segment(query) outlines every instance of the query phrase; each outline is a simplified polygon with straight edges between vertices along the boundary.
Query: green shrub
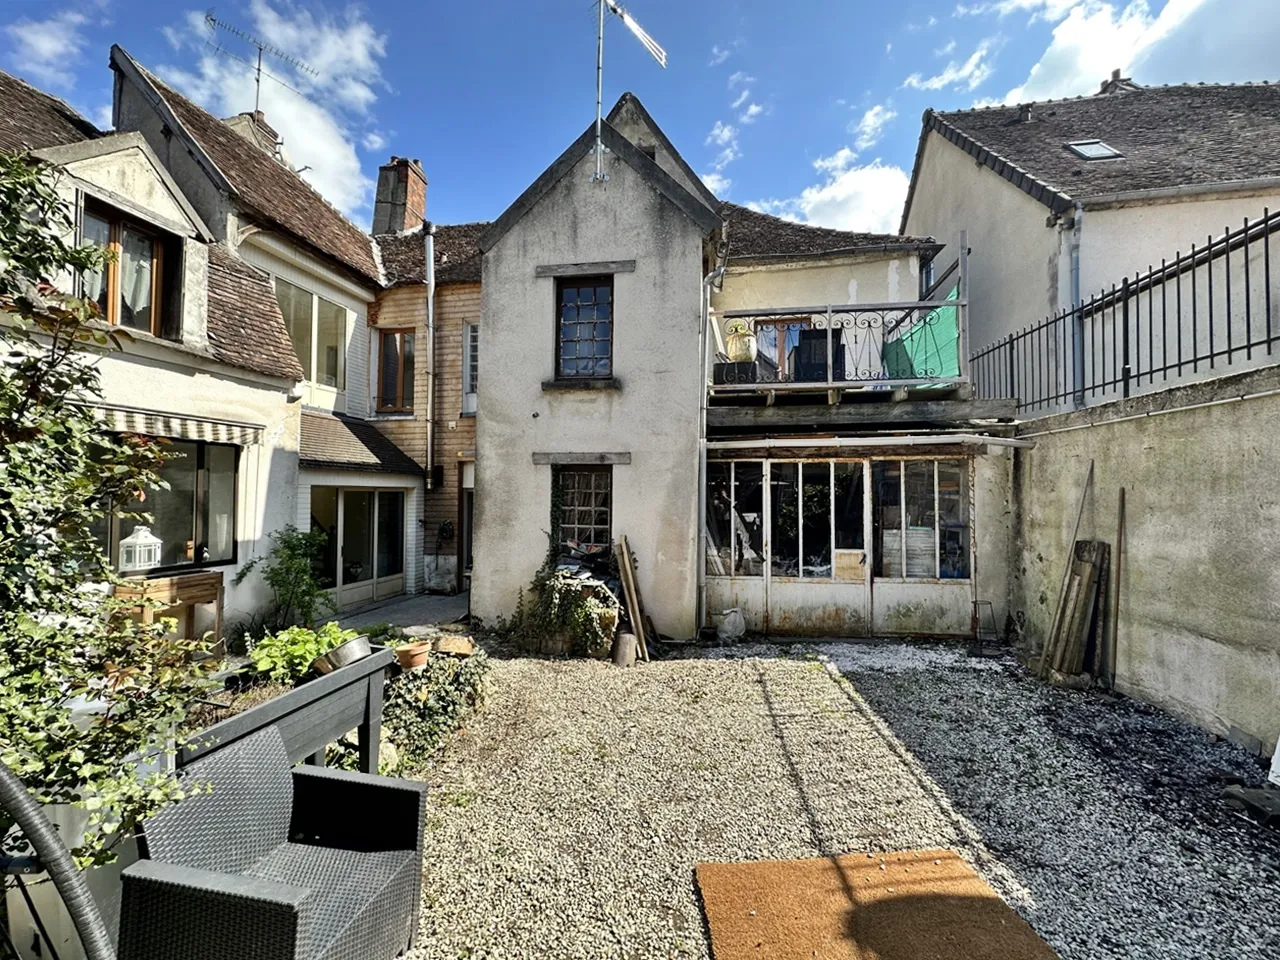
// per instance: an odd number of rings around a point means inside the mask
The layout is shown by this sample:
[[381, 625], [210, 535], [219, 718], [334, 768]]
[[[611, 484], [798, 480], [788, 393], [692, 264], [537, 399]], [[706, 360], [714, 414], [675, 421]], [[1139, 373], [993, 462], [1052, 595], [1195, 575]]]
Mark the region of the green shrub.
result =
[[254, 642], [248, 651], [257, 671], [273, 682], [295, 683], [309, 672], [315, 659], [346, 641], [361, 635], [358, 631], [341, 629], [336, 622], [331, 621], [314, 630], [299, 626], [290, 627]]
[[487, 654], [478, 650], [473, 655], [463, 658], [442, 654], [432, 654], [424, 666], [416, 670], [403, 672], [389, 681], [384, 695], [383, 730], [397, 748], [402, 772], [415, 772], [425, 766], [444, 738], [458, 728], [469, 714], [483, 702], [485, 683], [490, 664]]
[[333, 598], [315, 577], [314, 571], [322, 556], [327, 537], [323, 531], [302, 532], [291, 524], [268, 535], [272, 545], [267, 555], [250, 560], [236, 574], [232, 583], [239, 586], [254, 569], [261, 568], [262, 578], [272, 591], [272, 602], [265, 614], [266, 621], [272, 629], [282, 630], [299, 620], [307, 627], [312, 626], [321, 607], [331, 611], [336, 609]]
[[520, 620], [512, 625], [524, 631], [528, 638], [537, 641], [568, 640], [569, 653], [601, 656], [608, 652], [613, 642], [613, 630], [617, 622], [618, 602], [605, 591], [584, 590], [583, 582], [566, 571], [548, 571], [544, 568], [536, 577], [530, 589], [532, 601], [526, 613], [521, 601]]

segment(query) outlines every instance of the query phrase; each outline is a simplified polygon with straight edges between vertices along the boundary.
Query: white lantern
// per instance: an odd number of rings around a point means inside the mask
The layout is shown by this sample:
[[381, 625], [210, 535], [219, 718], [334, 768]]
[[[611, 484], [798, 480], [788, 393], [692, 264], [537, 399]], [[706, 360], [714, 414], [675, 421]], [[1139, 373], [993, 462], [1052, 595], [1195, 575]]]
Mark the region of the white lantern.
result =
[[131, 534], [120, 541], [119, 572], [150, 569], [159, 566], [163, 541], [153, 535], [148, 526], [140, 525], [135, 527]]

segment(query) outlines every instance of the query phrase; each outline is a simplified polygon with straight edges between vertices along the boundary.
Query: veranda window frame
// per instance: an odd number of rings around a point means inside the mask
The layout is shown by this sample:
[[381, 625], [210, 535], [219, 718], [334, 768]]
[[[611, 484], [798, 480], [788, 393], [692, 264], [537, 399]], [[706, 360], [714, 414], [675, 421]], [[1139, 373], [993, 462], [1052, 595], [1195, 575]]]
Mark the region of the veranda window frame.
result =
[[[376, 397], [376, 409], [378, 413], [412, 413], [414, 409], [413, 398], [414, 385], [410, 383], [406, 384], [405, 371], [406, 352], [404, 348], [406, 336], [413, 342], [416, 351], [415, 331], [413, 328], [388, 328], [379, 330], [378, 355], [378, 379]], [[396, 402], [389, 405], [384, 403], [385, 392], [384, 387], [386, 347], [388, 338], [394, 339], [398, 338], [397, 349], [398, 363], [396, 377]], [[416, 353], [415, 355], [415, 377], [416, 375]]]
[[477, 399], [480, 329], [477, 323], [468, 323], [463, 326], [462, 373], [462, 414], [473, 415], [477, 409]]
[[[572, 539], [580, 543], [586, 542], [602, 545], [607, 549], [612, 550], [613, 492], [613, 465], [578, 464], [556, 466], [553, 480], [559, 501], [559, 516], [557, 520], [560, 542], [556, 545], [557, 549], [566, 541]], [[593, 522], [586, 524], [566, 522], [566, 511], [588, 509], [594, 511], [601, 508], [594, 504], [584, 507], [580, 504], [569, 505], [565, 481], [567, 477], [574, 474], [586, 476], [603, 476], [607, 478], [606, 502], [604, 508], [608, 521], [602, 526]], [[597, 531], [604, 530], [604, 539], [601, 543], [594, 538], [590, 541], [583, 541], [579, 536], [569, 537], [568, 529]]]

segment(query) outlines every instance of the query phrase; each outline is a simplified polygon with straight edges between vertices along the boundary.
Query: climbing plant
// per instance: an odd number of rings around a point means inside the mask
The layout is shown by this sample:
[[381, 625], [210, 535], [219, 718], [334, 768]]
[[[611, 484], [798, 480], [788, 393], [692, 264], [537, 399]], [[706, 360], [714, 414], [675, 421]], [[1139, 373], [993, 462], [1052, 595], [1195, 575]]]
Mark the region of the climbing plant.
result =
[[[54, 171], [24, 155], [0, 154], [0, 758], [43, 804], [74, 804], [89, 813], [84, 838], [68, 838], [81, 865], [113, 860], [115, 846], [137, 823], [184, 796], [182, 786], [155, 763], [188, 705], [205, 690], [208, 667], [198, 661], [199, 640], [171, 636], [173, 620], [139, 623], [138, 601], [116, 599], [111, 588], [121, 582], [105, 556], [97, 534], [112, 514], [148, 521], [146, 514], [123, 504], [146, 504], [148, 491], [166, 486], [157, 472], [169, 456], [162, 442], [107, 431], [92, 404], [101, 397], [95, 356], [120, 344], [126, 333], [102, 326], [97, 304], [54, 287], [49, 281], [103, 268], [108, 256], [100, 247], [72, 245], [73, 223]], [[24, 849], [23, 837], [0, 811], [0, 853]]]

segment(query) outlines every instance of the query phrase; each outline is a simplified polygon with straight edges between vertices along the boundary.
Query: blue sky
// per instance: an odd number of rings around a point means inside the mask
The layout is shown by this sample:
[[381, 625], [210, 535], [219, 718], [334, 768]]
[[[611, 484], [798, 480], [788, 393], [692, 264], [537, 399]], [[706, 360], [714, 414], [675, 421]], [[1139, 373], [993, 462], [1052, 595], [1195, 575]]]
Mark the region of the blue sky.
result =
[[[628, 10], [668, 50], [669, 66], [662, 71], [615, 18], [606, 27], [605, 110], [627, 89], [635, 91], [689, 162], [721, 197], [811, 222], [851, 229], [894, 230], [901, 210], [923, 110], [1088, 94], [1117, 66], [1143, 83], [1280, 79], [1280, 23], [1269, 0], [799, 0], [632, 0]], [[263, 105], [291, 160], [320, 191], [359, 224], [368, 225], [376, 167], [392, 154], [421, 158], [430, 180], [428, 214], [442, 223], [494, 218], [591, 122], [594, 110], [595, 16], [593, 0], [440, 2], [292, 3], [282, 0], [232, 0], [218, 4], [214, 14], [315, 66], [316, 77], [274, 60], [265, 66], [289, 86], [264, 79]], [[205, 9], [151, 0], [0, 0], [0, 66], [68, 100], [94, 122], [109, 126], [111, 78], [106, 59], [112, 41], [220, 116], [253, 108], [253, 85], [246, 65], [216, 48], [247, 58], [252, 49], [234, 35], [210, 33], [203, 23]]]

